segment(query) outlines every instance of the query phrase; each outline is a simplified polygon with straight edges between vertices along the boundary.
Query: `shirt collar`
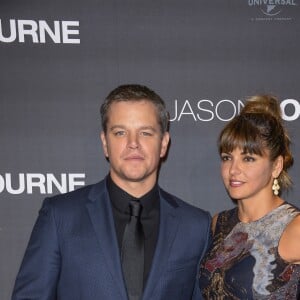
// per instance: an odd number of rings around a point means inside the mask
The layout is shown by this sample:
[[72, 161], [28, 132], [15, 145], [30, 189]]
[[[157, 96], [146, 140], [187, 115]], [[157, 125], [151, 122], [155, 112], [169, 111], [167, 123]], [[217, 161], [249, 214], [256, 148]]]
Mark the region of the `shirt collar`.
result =
[[148, 216], [153, 209], [158, 209], [159, 205], [159, 195], [157, 182], [154, 186], [150, 191], [141, 197], [137, 198], [129, 194], [114, 183], [109, 174], [107, 177], [107, 185], [109, 194], [113, 207], [123, 213], [129, 214], [129, 202], [133, 200], [141, 201], [140, 202], [143, 208], [142, 211], [142, 218]]

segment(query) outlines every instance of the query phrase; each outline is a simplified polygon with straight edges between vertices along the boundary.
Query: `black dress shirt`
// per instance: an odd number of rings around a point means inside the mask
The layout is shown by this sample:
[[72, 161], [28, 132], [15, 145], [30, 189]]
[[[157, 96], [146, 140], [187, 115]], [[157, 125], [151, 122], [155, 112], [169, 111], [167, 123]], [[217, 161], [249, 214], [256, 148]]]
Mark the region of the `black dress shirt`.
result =
[[160, 211], [158, 185], [157, 184], [146, 194], [139, 198], [135, 198], [120, 188], [114, 183], [109, 175], [107, 177], [107, 183], [110, 199], [112, 204], [114, 220], [119, 248], [121, 256], [121, 251], [123, 236], [126, 224], [128, 223], [130, 216], [129, 202], [132, 200], [139, 200], [142, 206], [141, 218], [145, 239], [145, 252], [144, 275], [144, 287], [149, 274], [156, 246], [159, 226], [159, 213]]

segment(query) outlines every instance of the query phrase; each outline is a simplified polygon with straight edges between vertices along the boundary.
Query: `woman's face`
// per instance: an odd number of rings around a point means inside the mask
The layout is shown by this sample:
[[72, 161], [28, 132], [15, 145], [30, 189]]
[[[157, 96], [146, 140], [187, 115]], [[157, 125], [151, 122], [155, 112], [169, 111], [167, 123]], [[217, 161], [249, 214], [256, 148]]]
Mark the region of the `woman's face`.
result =
[[242, 149], [238, 148], [229, 153], [221, 153], [221, 173], [225, 187], [229, 193], [230, 197], [236, 200], [242, 200], [265, 196], [272, 194], [272, 190], [273, 178], [277, 177], [280, 172], [278, 166], [278, 159], [274, 162], [270, 161], [269, 154], [267, 150], [263, 156], [254, 154], [244, 153]]

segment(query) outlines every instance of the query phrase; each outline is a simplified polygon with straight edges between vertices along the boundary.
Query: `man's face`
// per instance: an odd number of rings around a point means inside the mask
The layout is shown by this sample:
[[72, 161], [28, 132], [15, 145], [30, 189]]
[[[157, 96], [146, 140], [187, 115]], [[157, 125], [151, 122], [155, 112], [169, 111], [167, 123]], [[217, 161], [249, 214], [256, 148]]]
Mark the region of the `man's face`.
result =
[[110, 173], [114, 182], [121, 187], [127, 186], [132, 183], [143, 183], [145, 187], [151, 188], [156, 181], [160, 158], [165, 156], [169, 141], [169, 134], [166, 133], [162, 136], [155, 106], [150, 101], [126, 101], [116, 102], [112, 104], [108, 112], [107, 133], [102, 132], [101, 137], [104, 153], [110, 162]]

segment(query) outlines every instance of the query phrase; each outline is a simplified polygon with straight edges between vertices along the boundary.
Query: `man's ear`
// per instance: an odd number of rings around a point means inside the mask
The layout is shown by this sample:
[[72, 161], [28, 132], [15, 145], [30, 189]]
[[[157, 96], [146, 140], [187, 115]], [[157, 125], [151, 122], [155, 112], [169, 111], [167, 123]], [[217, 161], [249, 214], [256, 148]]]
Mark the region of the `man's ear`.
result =
[[100, 138], [102, 142], [102, 146], [105, 157], [109, 158], [108, 157], [108, 153], [107, 144], [106, 136], [104, 132], [105, 131], [101, 131], [100, 136]]
[[168, 148], [170, 137], [169, 132], [165, 132], [162, 138], [161, 145], [160, 157], [162, 158], [166, 155]]

